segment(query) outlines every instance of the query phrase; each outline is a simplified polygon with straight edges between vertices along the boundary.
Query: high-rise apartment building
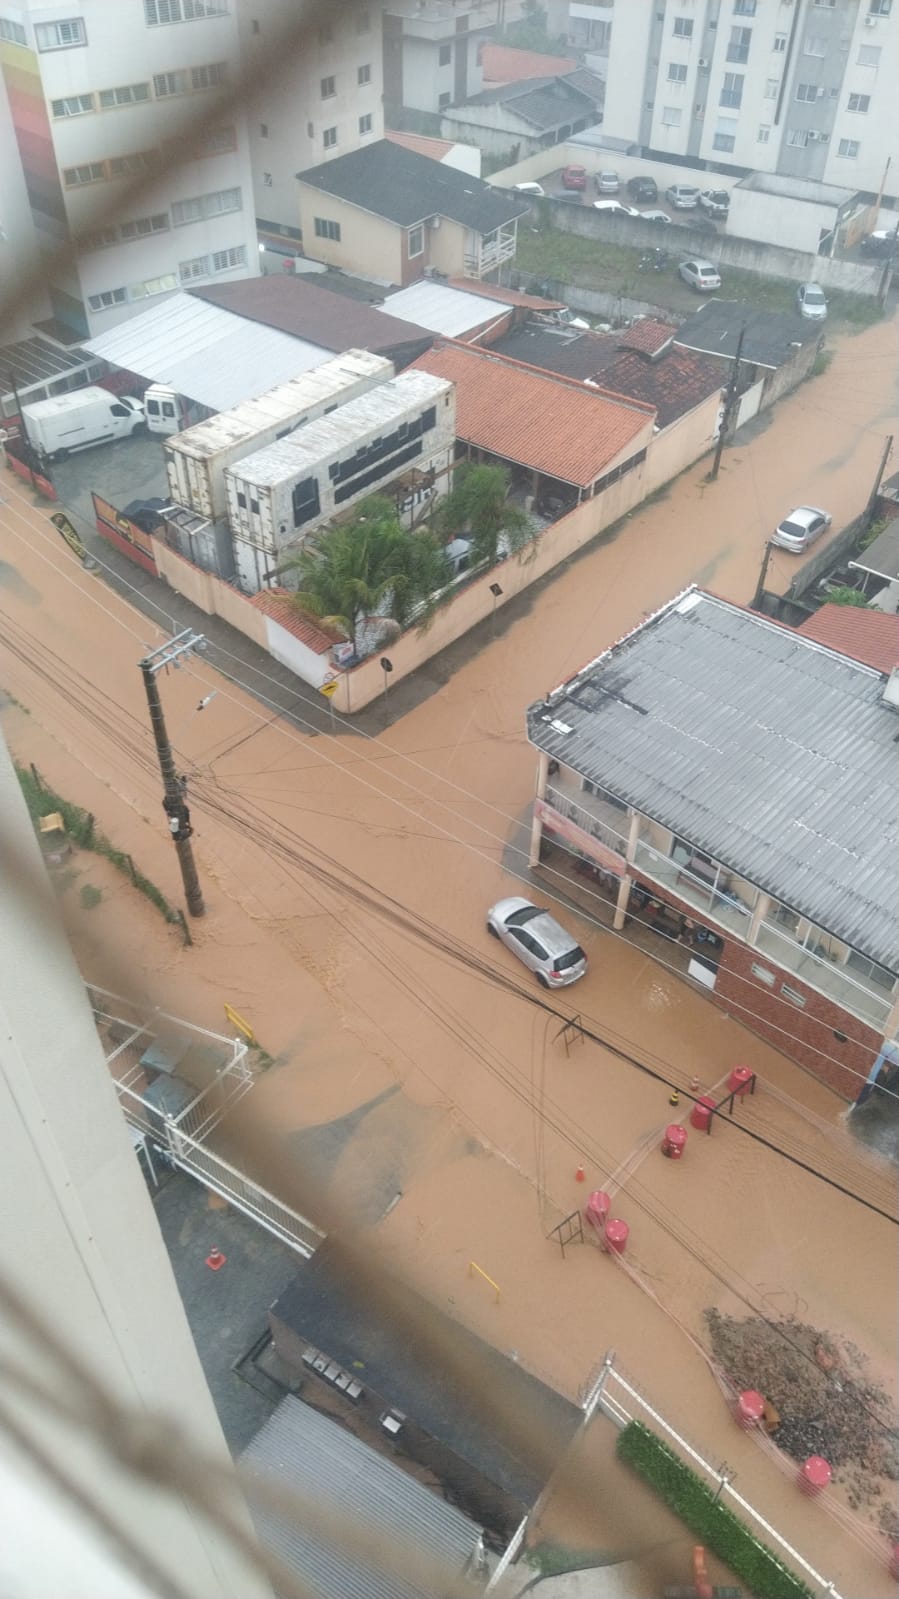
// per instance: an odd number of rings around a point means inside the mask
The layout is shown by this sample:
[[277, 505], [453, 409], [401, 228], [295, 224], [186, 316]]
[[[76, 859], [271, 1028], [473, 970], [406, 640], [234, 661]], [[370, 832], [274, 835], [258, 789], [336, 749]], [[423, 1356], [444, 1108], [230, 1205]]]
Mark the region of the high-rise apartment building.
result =
[[899, 196], [899, 118], [896, 113], [896, 87], [899, 82], [899, 0], [616, 0], [596, 7], [596, 18], [611, 24], [602, 37], [609, 53], [603, 132], [639, 144], [646, 153], [740, 174], [755, 171], [816, 180], [877, 196], [882, 187], [888, 199]]
[[[217, 91], [238, 78], [238, 22], [229, 0], [69, 0], [68, 4], [0, 0], [0, 65], [37, 240], [46, 259], [70, 243], [65, 263], [54, 262], [48, 285], [51, 315], [76, 336], [101, 331], [133, 314], [153, 298], [195, 284], [259, 271], [246, 120], [239, 102], [222, 110]], [[126, 200], [129, 185], [160, 156], [172, 156], [172, 168], [134, 203]], [[211, 112], [200, 133], [185, 132], [206, 98]], [[123, 195], [123, 206], [108, 214], [117, 192]]]

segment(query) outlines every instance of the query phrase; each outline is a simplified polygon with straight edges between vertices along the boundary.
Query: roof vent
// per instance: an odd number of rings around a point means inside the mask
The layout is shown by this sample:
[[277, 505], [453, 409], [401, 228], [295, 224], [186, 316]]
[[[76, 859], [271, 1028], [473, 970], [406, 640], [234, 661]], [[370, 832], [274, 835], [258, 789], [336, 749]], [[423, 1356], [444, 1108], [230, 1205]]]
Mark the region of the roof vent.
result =
[[899, 665], [892, 668], [892, 670], [884, 686], [883, 699], [884, 704], [895, 710], [899, 710]]

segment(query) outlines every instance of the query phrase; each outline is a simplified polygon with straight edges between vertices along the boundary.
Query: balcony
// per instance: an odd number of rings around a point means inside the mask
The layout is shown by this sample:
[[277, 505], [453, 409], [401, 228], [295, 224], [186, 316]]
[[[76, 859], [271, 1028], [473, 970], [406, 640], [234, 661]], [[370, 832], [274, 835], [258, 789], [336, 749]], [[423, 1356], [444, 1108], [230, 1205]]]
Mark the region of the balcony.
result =
[[559, 815], [574, 823], [582, 832], [594, 839], [606, 849], [623, 858], [626, 854], [629, 822], [626, 814], [603, 798], [583, 790], [578, 786], [558, 782], [547, 784], [543, 800]]
[[887, 990], [873, 988], [849, 975], [846, 968], [804, 947], [782, 928], [765, 919], [760, 925], [755, 946], [762, 955], [766, 954], [780, 967], [792, 972], [804, 982], [873, 1027], [882, 1030], [886, 1023], [894, 998]]
[[642, 840], [637, 841], [633, 864], [645, 877], [668, 889], [675, 897], [695, 908], [704, 920], [716, 922], [746, 941], [753, 905], [730, 888], [727, 872], [715, 867], [713, 880], [706, 881], [679, 861], [656, 850]]
[[464, 275], [475, 278], [481, 278], [507, 261], [514, 259], [517, 245], [516, 227], [513, 225], [488, 235], [480, 236], [469, 233], [464, 256]]

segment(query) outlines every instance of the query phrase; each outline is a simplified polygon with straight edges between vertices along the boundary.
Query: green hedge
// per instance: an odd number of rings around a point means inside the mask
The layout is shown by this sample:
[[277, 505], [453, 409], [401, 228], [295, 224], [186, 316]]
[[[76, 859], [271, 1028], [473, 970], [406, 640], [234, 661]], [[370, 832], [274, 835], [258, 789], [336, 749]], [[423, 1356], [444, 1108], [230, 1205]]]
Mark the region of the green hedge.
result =
[[617, 1443], [617, 1456], [632, 1468], [665, 1502], [703, 1543], [746, 1583], [757, 1599], [813, 1599], [813, 1591], [784, 1565], [771, 1549], [759, 1541], [727, 1505], [715, 1500], [712, 1490], [660, 1439], [640, 1422], [632, 1421], [620, 1433]]

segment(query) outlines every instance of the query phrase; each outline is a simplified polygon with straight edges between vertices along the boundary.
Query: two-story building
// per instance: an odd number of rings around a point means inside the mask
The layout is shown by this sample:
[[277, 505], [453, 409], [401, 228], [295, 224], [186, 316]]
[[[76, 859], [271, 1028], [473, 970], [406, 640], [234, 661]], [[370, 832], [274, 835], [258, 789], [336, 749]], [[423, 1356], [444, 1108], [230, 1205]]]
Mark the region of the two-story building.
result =
[[480, 179], [386, 139], [299, 173], [299, 213], [305, 254], [331, 266], [404, 287], [434, 270], [446, 276], [489, 278], [515, 257], [518, 219], [529, 212], [526, 197], [501, 192]]
[[528, 710], [527, 733], [539, 756], [529, 861], [584, 869], [615, 907], [608, 917], [621, 930], [630, 921], [659, 933], [658, 954], [702, 985], [736, 1017], [851, 1100], [858, 1095], [884, 1042], [899, 1035], [899, 813], [896, 776], [899, 729], [899, 669], [886, 674], [777, 623], [692, 586]]

